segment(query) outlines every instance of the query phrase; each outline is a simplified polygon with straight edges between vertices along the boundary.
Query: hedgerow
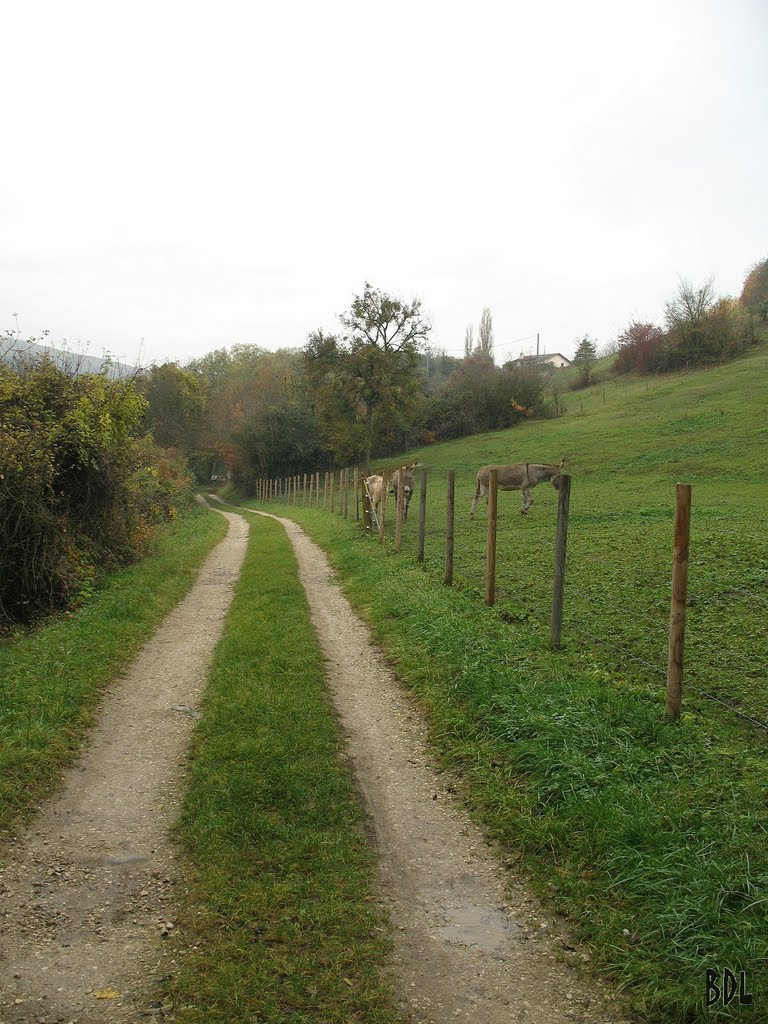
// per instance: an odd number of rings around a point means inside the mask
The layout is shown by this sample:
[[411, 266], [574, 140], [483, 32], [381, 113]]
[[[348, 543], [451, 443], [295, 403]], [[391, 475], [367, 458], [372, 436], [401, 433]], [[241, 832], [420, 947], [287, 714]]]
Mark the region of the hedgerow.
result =
[[92, 587], [101, 572], [139, 559], [146, 551], [158, 523], [174, 517], [180, 505], [190, 500], [190, 479], [172, 454], [157, 447], [150, 436], [141, 436], [145, 400], [137, 394], [131, 379], [110, 380], [107, 374], [71, 374], [44, 358], [29, 364], [0, 367], [0, 624], [28, 623], [45, 614], [77, 603]]

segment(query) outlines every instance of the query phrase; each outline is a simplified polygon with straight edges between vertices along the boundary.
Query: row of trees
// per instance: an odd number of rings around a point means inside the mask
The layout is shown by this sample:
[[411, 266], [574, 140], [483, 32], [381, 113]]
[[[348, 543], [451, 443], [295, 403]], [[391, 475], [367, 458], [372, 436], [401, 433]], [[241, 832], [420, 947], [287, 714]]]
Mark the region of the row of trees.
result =
[[712, 279], [697, 288], [685, 279], [681, 280], [676, 294], [665, 306], [664, 326], [644, 321], [632, 321], [619, 338], [615, 370], [621, 373], [632, 371], [647, 373], [663, 372], [720, 363], [740, 354], [761, 340], [763, 324], [768, 323], [768, 258], [754, 267], [746, 279], [740, 299], [717, 297]]
[[340, 319], [338, 332], [315, 330], [302, 350], [270, 352], [247, 345], [216, 351], [181, 368], [172, 364], [150, 368], [138, 383], [147, 403], [146, 424], [160, 444], [184, 448], [199, 479], [228, 475], [247, 488], [259, 477], [300, 473], [320, 466], [356, 462], [368, 466], [374, 458], [399, 452], [409, 446], [509, 426], [544, 409], [547, 374], [530, 365], [497, 367], [492, 359], [493, 333], [490, 309], [483, 310], [479, 344], [462, 360], [434, 351], [429, 344], [431, 325], [418, 299], [403, 301], [367, 284]]
[[[228, 477], [247, 489], [260, 477], [284, 475], [393, 455], [416, 445], [512, 426], [527, 417], [562, 411], [563, 376], [528, 359], [496, 366], [491, 310], [483, 309], [477, 336], [467, 327], [463, 360], [435, 351], [429, 344], [431, 324], [418, 299], [403, 302], [366, 283], [333, 332], [313, 331], [302, 349], [272, 352], [246, 345], [214, 351], [183, 368], [173, 363], [151, 367], [129, 379], [61, 367], [43, 356], [23, 367], [0, 364], [0, 621], [25, 621], [84, 594], [103, 569], [141, 556], [156, 523], [171, 517], [189, 492], [189, 481], [176, 458], [177, 451], [200, 481]], [[696, 290], [684, 280], [666, 307], [665, 326], [635, 322], [619, 338], [616, 370], [657, 371], [724, 360], [753, 344], [768, 316], [768, 263], [767, 259], [750, 271], [740, 301], [716, 298], [711, 281]], [[576, 344], [574, 387], [591, 383], [597, 364], [596, 342], [585, 334]]]
[[[412, 446], [515, 425], [525, 417], [561, 411], [564, 386], [583, 387], [594, 381], [598, 358], [596, 341], [587, 335], [576, 340], [575, 370], [566, 386], [561, 375], [532, 361], [514, 361], [498, 367], [493, 360], [493, 326], [490, 308], [483, 309], [477, 336], [471, 324], [466, 330], [464, 359], [437, 352], [429, 344], [431, 325], [419, 300], [401, 301], [368, 284], [339, 318], [337, 331], [313, 330], [303, 349], [271, 352], [248, 345], [215, 351], [183, 368], [173, 365], [150, 368], [139, 383], [147, 403], [146, 424], [160, 445], [184, 448], [199, 479], [228, 475], [247, 488], [259, 477], [305, 472], [323, 465], [362, 463], [394, 454]], [[682, 281], [677, 295], [667, 304], [665, 328], [640, 322], [630, 324], [618, 342], [617, 370], [659, 371], [726, 359], [756, 341], [760, 302], [765, 302], [764, 263], [749, 275], [741, 301], [716, 299], [711, 281], [699, 290]]]

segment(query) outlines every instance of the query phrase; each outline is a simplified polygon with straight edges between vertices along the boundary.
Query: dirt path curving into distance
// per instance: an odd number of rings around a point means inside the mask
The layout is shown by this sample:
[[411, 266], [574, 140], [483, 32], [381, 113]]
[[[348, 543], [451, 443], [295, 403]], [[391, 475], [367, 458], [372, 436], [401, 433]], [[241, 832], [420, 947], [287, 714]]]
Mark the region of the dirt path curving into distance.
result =
[[173, 932], [175, 864], [169, 829], [178, 815], [179, 769], [187, 748], [194, 715], [246, 551], [249, 524], [242, 516], [223, 511], [230, 524], [227, 535], [206, 558], [193, 588], [168, 616], [125, 673], [104, 698], [100, 720], [80, 761], [68, 772], [63, 789], [45, 805], [30, 829], [3, 853], [6, 866], [0, 874], [0, 1021], [14, 1024], [102, 1024], [152, 1019], [151, 999], [158, 979], [173, 970]]
[[336, 584], [323, 551], [291, 520], [271, 515], [283, 524], [294, 547], [317, 635], [328, 664], [328, 676], [355, 773], [372, 821], [379, 856], [380, 890], [395, 927], [395, 967], [402, 1006], [421, 1024], [468, 1022], [475, 1024], [628, 1024], [604, 987], [580, 974], [562, 959], [584, 957], [559, 935], [551, 914], [545, 913], [522, 879], [502, 870], [482, 835], [452, 793], [449, 779], [435, 771], [426, 750], [426, 728], [417, 707], [401, 690], [365, 627]]

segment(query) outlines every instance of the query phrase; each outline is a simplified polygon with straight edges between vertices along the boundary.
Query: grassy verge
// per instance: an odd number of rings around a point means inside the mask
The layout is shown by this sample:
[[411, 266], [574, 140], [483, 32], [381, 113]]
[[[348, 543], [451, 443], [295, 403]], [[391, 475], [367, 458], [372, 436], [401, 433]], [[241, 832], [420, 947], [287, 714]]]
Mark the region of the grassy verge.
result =
[[156, 553], [136, 565], [114, 574], [86, 605], [74, 614], [60, 617], [30, 633], [0, 645], [0, 834], [11, 830], [59, 780], [63, 767], [71, 762], [89, 725], [93, 720], [103, 688], [148, 639], [164, 617], [192, 585], [204, 556], [226, 533], [226, 523], [222, 517], [196, 509], [161, 533]]
[[371, 894], [373, 855], [366, 840], [363, 815], [340, 749], [337, 724], [326, 690], [323, 660], [312, 628], [292, 549], [280, 524], [250, 516], [252, 533], [246, 561], [216, 654], [201, 720], [195, 735], [179, 835], [188, 855], [189, 873], [183, 927], [189, 951], [171, 992], [179, 1021], [230, 1024], [239, 1021], [392, 1024], [399, 1020], [381, 969], [388, 945], [384, 922]]
[[[441, 589], [424, 569], [367, 539], [351, 525], [321, 512], [291, 508], [289, 513], [326, 549], [353, 604], [372, 624], [399, 674], [427, 708], [437, 751], [464, 779], [466, 797], [494, 838], [519, 851], [539, 891], [555, 908], [571, 917], [598, 964], [632, 992], [634, 1010], [651, 1021], [765, 1020], [768, 1012], [765, 964], [768, 953], [768, 807], [768, 770], [763, 752], [754, 749], [733, 719], [703, 715], [690, 701], [679, 727], [664, 720], [662, 695], [631, 687], [602, 671], [580, 671], [518, 624], [511, 627], [470, 593]], [[705, 975], [707, 968], [745, 970], [754, 1006], [705, 1011]]]

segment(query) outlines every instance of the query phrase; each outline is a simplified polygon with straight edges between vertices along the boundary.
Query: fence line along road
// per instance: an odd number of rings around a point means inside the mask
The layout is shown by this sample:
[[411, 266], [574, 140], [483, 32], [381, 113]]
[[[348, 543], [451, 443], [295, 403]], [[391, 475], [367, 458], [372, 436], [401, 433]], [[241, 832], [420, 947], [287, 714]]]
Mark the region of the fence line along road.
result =
[[[681, 707], [687, 598], [688, 554], [690, 535], [691, 488], [690, 484], [678, 484], [676, 491], [672, 592], [668, 649], [666, 706], [667, 714], [674, 720], [679, 719]], [[561, 648], [571, 477], [562, 473], [559, 487], [550, 630], [550, 644], [553, 649]], [[314, 493], [316, 508], [320, 509], [320, 471], [310, 475], [307, 491], [307, 475], [259, 480], [255, 491], [262, 501], [283, 501], [297, 506], [300, 488], [302, 507], [312, 507]], [[489, 478], [485, 602], [489, 607], [494, 605], [496, 597], [496, 547], [498, 523], [498, 470], [492, 470]], [[454, 580], [455, 508], [455, 471], [449, 469], [447, 479], [445, 550], [443, 582], [450, 587]], [[353, 468], [353, 485], [356, 523], [360, 521], [360, 509], [362, 504], [362, 526], [366, 533], [373, 534], [372, 500], [365, 484], [365, 475], [357, 466]], [[424, 562], [427, 509], [426, 501], [427, 471], [422, 468], [420, 478], [418, 537], [416, 552], [417, 561]], [[400, 468], [396, 490], [395, 551], [401, 552], [404, 509], [404, 467]], [[349, 517], [349, 468], [343, 468], [339, 471], [338, 492], [338, 514], [345, 519]], [[337, 492], [335, 471], [325, 471], [321, 508], [335, 512]], [[385, 469], [378, 515], [378, 540], [383, 544], [386, 534], [386, 516], [390, 474]], [[740, 712], [718, 698], [694, 687], [703, 696], [719, 702], [741, 717], [765, 728], [765, 723]]]

